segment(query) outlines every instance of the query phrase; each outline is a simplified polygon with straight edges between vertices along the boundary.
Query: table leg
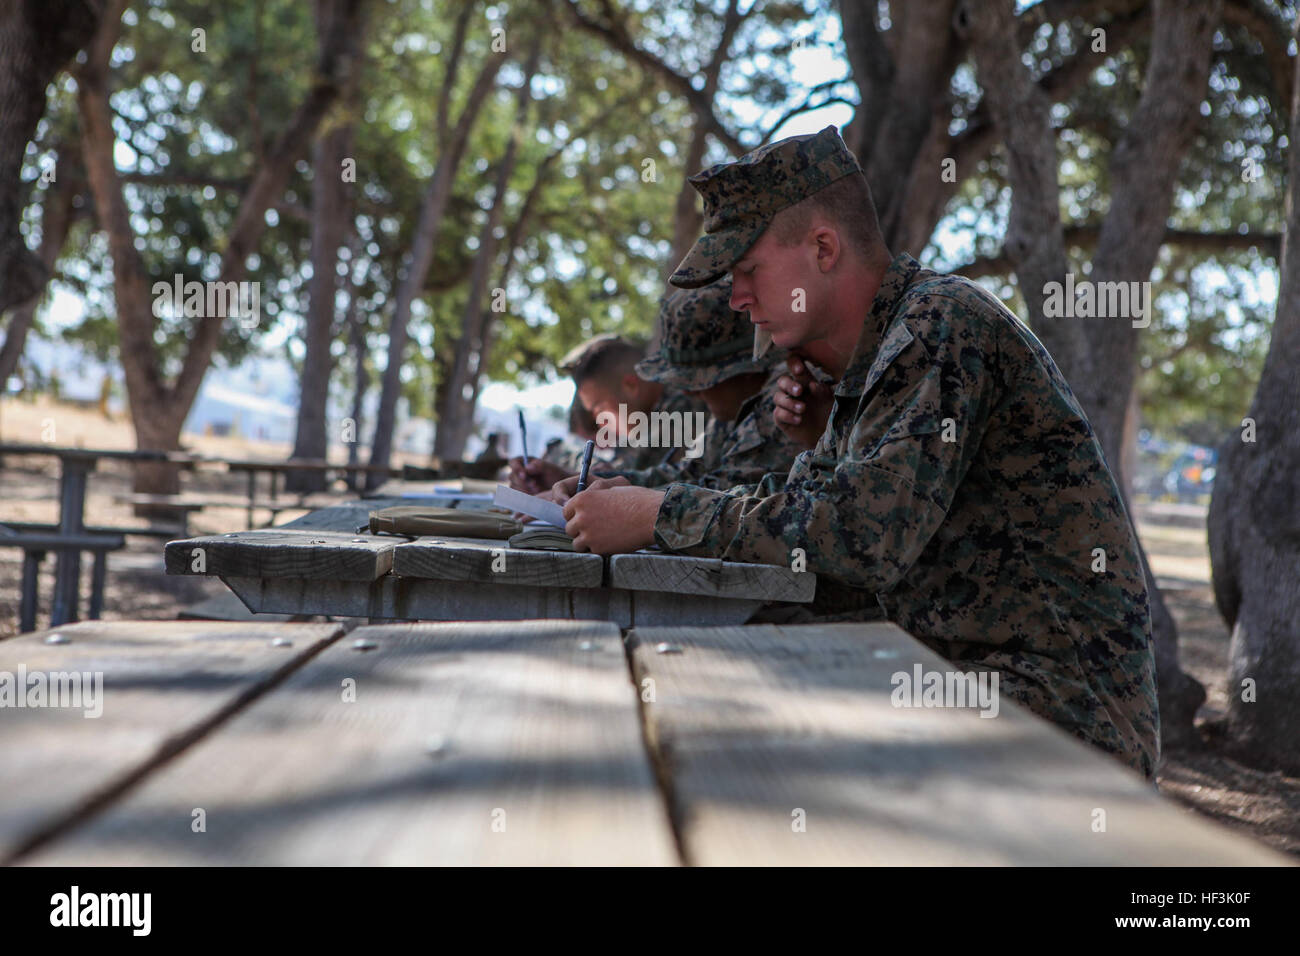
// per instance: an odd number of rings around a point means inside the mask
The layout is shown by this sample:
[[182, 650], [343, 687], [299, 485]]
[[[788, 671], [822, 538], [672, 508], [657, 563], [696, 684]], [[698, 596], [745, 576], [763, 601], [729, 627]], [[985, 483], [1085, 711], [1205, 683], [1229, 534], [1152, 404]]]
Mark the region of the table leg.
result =
[[[84, 530], [84, 506], [87, 475], [94, 461], [63, 459], [60, 487], [60, 533], [70, 535], [81, 534]], [[58, 552], [56, 560], [56, 577], [50, 626], [55, 627], [78, 620], [78, 610], [80, 567], [80, 551], [66, 550]]]
[[277, 488], [279, 473], [274, 470], [270, 472], [270, 502], [271, 508], [268, 520], [267, 527], [273, 526], [278, 513], [275, 506], [278, 490]]
[[92, 575], [92, 590], [88, 612], [89, 620], [99, 620], [102, 611], [106, 573], [107, 550], [101, 549], [94, 552], [94, 561]]
[[40, 565], [45, 557], [45, 551], [24, 551], [22, 584], [21, 582], [20, 632], [27, 633], [36, 630], [35, 621], [38, 604], [38, 578]]
[[247, 530], [253, 530], [254, 526], [254, 506], [256, 485], [255, 481], [256, 475], [256, 471], [252, 469], [248, 469], [248, 501], [247, 526]]

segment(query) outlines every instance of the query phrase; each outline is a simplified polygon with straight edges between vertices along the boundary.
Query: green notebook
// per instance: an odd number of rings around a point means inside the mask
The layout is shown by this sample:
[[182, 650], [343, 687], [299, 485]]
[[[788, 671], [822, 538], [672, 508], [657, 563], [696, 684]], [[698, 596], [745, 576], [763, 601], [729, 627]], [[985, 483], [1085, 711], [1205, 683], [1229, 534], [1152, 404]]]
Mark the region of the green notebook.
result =
[[382, 509], [370, 513], [369, 522], [371, 534], [388, 533], [415, 536], [435, 535], [440, 536], [505, 539], [520, 531], [523, 525], [507, 513], [491, 510], [464, 510], [415, 505], [402, 505]]
[[513, 535], [508, 540], [508, 544], [513, 548], [566, 551], [574, 551], [573, 540], [563, 530], [549, 524], [537, 524], [524, 527], [523, 531]]

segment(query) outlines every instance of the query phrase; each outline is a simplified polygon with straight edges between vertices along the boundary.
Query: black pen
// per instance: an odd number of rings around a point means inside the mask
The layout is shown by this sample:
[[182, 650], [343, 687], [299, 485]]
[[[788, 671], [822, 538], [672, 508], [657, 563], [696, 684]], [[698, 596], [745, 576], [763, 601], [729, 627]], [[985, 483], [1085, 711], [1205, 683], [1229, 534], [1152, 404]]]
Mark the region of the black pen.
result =
[[527, 449], [527, 437], [525, 420], [521, 409], [517, 409], [519, 426], [521, 434], [521, 440], [523, 449], [522, 454], [522, 459], [525, 469], [529, 464], [529, 459]]
[[581, 492], [586, 488], [591, 460], [594, 449], [594, 440], [587, 440], [584, 449], [579, 479], [576, 489], [575, 494]]

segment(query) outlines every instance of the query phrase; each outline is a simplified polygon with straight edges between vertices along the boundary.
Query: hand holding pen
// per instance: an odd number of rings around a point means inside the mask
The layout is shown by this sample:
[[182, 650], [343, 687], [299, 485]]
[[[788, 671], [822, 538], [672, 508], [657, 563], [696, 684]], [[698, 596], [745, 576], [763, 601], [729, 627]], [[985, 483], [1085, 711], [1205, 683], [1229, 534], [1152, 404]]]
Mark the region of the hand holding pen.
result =
[[584, 490], [587, 486], [590, 466], [595, 444], [594, 440], [587, 440], [584, 449], [579, 479], [576, 489], [575, 494]]
[[523, 464], [526, 469], [529, 464], [529, 458], [527, 450], [527, 436], [526, 425], [522, 410], [517, 408], [519, 426], [521, 435]]

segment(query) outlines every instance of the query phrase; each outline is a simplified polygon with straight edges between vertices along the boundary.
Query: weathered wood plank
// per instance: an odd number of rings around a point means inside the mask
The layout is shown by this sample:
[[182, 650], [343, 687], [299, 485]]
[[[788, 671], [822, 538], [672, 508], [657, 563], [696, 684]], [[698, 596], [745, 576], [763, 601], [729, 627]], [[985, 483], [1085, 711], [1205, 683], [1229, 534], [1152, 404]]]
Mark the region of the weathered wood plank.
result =
[[285, 578], [222, 578], [248, 608], [258, 612], [341, 616], [394, 620], [459, 621], [563, 619], [611, 621], [621, 627], [684, 624], [706, 626], [744, 623], [762, 603], [756, 601], [605, 588], [565, 588], [439, 581], [389, 575], [374, 581], [323, 581]]
[[227, 576], [357, 581], [371, 581], [391, 571], [394, 547], [405, 539], [399, 537], [346, 534], [324, 531], [265, 529], [200, 537], [170, 542], [165, 547], [166, 573], [171, 574], [201, 574]]
[[259, 612], [311, 614], [393, 620], [464, 621], [579, 617], [605, 619], [603, 615], [574, 614], [574, 594], [585, 593], [566, 589], [426, 580], [389, 575], [372, 582], [344, 581], [317, 581], [287, 578], [222, 578], [249, 608]]
[[644, 552], [615, 555], [609, 559], [609, 584], [613, 587], [671, 593], [698, 594], [770, 601], [807, 602], [813, 599], [817, 577], [813, 574], [771, 565], [748, 564], [687, 556]]
[[182, 609], [177, 615], [178, 620], [211, 620], [235, 622], [251, 622], [255, 620], [275, 622], [288, 622], [293, 615], [281, 614], [257, 614], [249, 610], [233, 592], [224, 590], [218, 594]]
[[631, 603], [631, 620], [623, 627], [676, 626], [696, 626], [701, 627], [745, 624], [763, 605], [762, 601], [725, 597], [717, 597], [694, 594], [678, 594], [630, 590], [620, 590], [616, 592], [628, 595]]
[[[677, 857], [668, 821], [643, 744], [634, 688], [630, 685], [618, 630], [608, 623], [532, 622], [481, 624], [401, 625], [361, 628], [325, 651], [214, 734], [151, 777], [118, 804], [33, 857], [31, 863], [350, 865], [431, 864], [585, 865], [674, 864]], [[206, 832], [192, 832], [193, 809], [205, 810]], [[368, 652], [353, 648], [357, 640], [376, 645]], [[348, 680], [356, 699], [344, 700]]]
[[411, 542], [398, 545], [394, 552], [393, 573], [406, 577], [502, 584], [520, 584], [545, 587], [562, 587], [592, 588], [601, 586], [604, 573], [604, 558], [594, 554], [510, 548], [505, 540], [423, 537]]
[[1168, 803], [1121, 763], [1003, 698], [994, 719], [969, 709], [892, 707], [893, 674], [914, 669], [952, 671], [952, 666], [890, 623], [722, 628], [639, 628], [631, 634], [635, 680], [655, 698], [643, 704], [649, 741], [666, 767], [686, 861], [694, 864], [1075, 865], [1259, 865], [1288, 863], [1285, 858]]
[[[5, 707], [0, 714], [0, 862], [27, 844], [115, 794], [146, 769], [176, 751], [230, 712], [263, 690], [344, 631], [340, 625], [201, 622], [114, 622], [92, 621], [0, 641], [0, 671], [16, 677], [25, 668], [26, 675], [88, 673], [90, 689], [100, 673], [100, 693], [93, 695], [102, 708], [99, 718], [86, 718], [88, 698], [81, 697], [82, 709], [62, 707]], [[59, 634], [67, 643], [45, 644], [46, 638]], [[272, 645], [277, 638], [289, 643]]]

